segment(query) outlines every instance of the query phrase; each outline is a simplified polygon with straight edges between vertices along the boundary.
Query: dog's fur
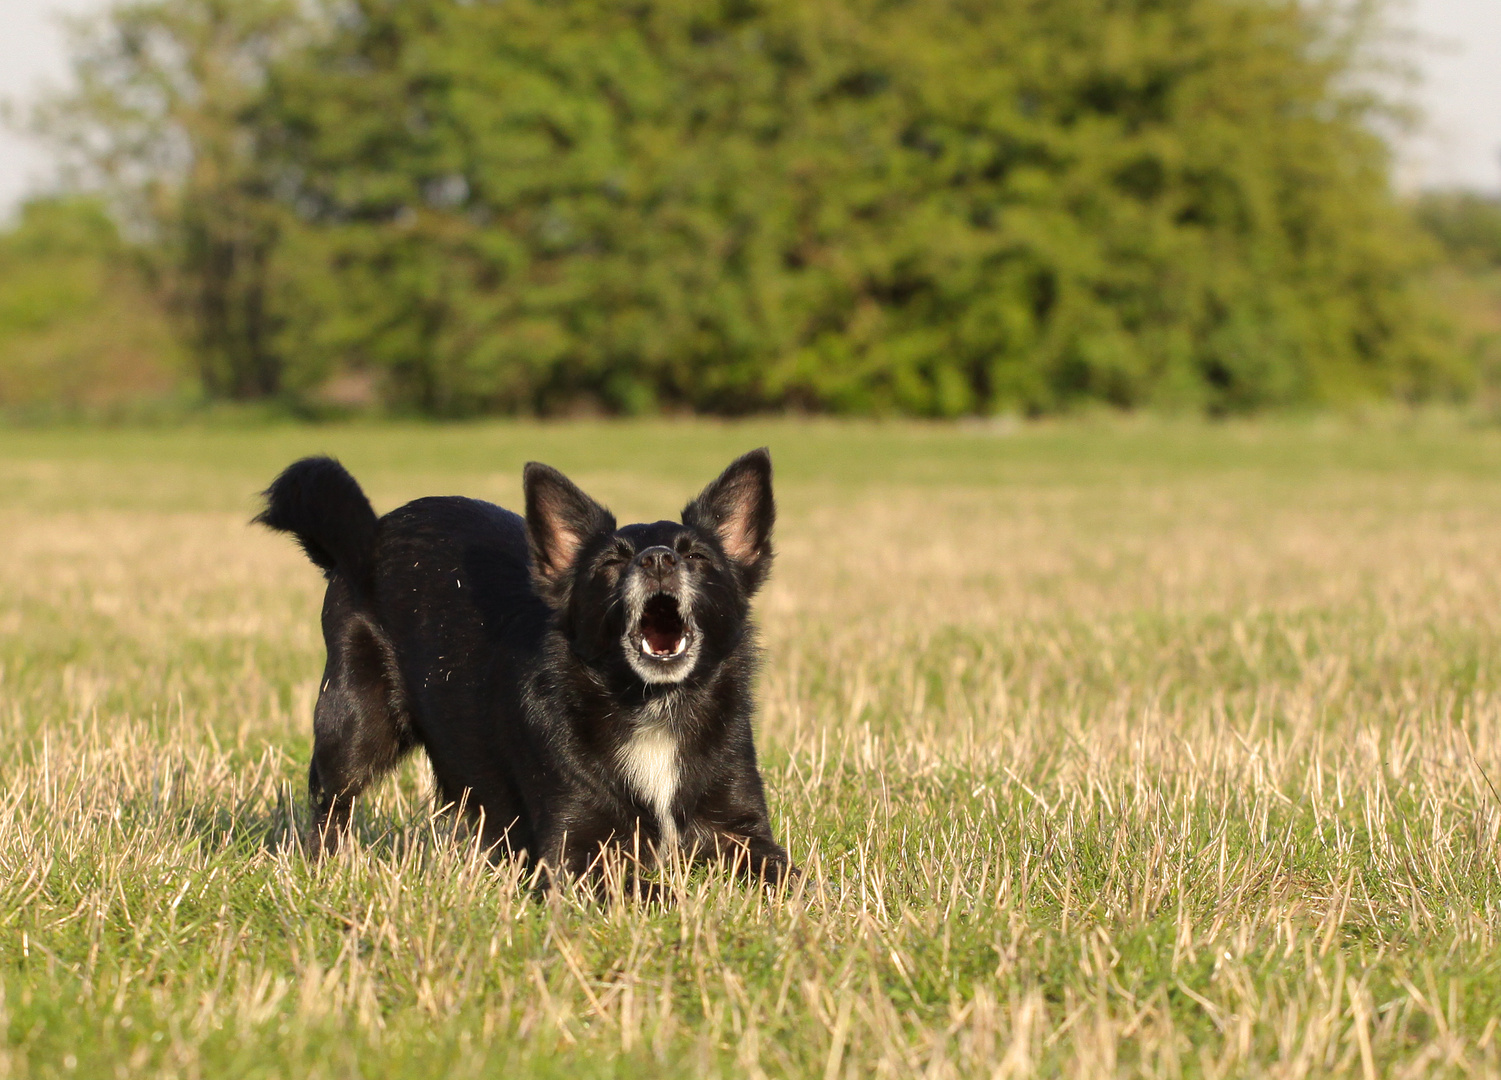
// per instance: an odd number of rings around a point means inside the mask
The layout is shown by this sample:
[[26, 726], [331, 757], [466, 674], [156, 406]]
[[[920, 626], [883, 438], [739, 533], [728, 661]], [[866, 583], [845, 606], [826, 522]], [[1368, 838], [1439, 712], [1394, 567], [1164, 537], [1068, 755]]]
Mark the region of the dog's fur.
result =
[[355, 479], [330, 457], [299, 460], [273, 481], [258, 522], [293, 535], [329, 579], [321, 620], [329, 657], [314, 715], [315, 742], [309, 779], [315, 852], [336, 847], [356, 797], [418, 744], [426, 749], [442, 801], [467, 808], [493, 851], [520, 853], [545, 873], [583, 874], [612, 845], [636, 852], [649, 862], [675, 849], [692, 858], [727, 858], [772, 883], [791, 870], [786, 852], [773, 840], [752, 738], [752, 684], [758, 656], [748, 606], [771, 567], [774, 512], [770, 456], [763, 448], [738, 458], [673, 521], [623, 526], [559, 472], [537, 462], [525, 466], [525, 519], [493, 504], [460, 497], [420, 498], [378, 519]]

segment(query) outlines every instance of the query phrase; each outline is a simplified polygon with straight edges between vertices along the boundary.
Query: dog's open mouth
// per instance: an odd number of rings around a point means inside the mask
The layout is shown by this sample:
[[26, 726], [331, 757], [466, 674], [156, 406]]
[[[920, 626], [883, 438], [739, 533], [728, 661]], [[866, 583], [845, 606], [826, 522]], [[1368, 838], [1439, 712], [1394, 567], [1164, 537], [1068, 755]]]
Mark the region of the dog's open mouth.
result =
[[675, 598], [664, 593], [658, 593], [647, 600], [643, 607], [638, 626], [641, 653], [656, 659], [671, 659], [682, 655], [688, 648], [690, 632], [681, 614], [678, 602]]

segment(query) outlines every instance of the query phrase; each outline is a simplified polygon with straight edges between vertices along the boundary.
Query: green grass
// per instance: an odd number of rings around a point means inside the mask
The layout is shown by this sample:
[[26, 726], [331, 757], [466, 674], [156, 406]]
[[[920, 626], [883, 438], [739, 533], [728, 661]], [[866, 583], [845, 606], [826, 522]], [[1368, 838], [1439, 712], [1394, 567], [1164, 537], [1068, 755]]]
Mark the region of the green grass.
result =
[[[766, 1076], [1501, 1075], [1501, 802], [1501, 431], [1439, 418], [1214, 425], [1100, 421], [1036, 427], [695, 423], [0, 432], [0, 1077]], [[380, 510], [417, 495], [458, 491], [516, 505], [524, 460], [556, 463], [627, 519], [672, 514], [734, 454], [762, 442], [773, 448], [780, 505], [778, 569], [759, 606], [766, 647], [760, 746], [777, 830], [808, 873], [793, 894], [768, 897], [707, 872], [670, 875], [675, 898], [663, 907], [535, 895], [437, 816], [417, 761], [358, 810], [354, 850], [313, 868], [290, 840], [306, 821], [302, 788], [320, 657], [318, 575], [285, 539], [246, 527], [258, 490], [297, 454], [333, 451], [363, 480]]]

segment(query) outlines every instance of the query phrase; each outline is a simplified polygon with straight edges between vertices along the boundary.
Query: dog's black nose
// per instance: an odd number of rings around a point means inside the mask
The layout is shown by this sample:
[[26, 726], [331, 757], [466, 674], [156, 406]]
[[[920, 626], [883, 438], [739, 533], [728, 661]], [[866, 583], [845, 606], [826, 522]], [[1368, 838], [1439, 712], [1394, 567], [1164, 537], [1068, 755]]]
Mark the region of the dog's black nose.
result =
[[636, 556], [636, 561], [644, 573], [659, 580], [663, 580], [673, 572], [679, 561], [677, 554], [668, 547], [658, 545], [643, 550]]

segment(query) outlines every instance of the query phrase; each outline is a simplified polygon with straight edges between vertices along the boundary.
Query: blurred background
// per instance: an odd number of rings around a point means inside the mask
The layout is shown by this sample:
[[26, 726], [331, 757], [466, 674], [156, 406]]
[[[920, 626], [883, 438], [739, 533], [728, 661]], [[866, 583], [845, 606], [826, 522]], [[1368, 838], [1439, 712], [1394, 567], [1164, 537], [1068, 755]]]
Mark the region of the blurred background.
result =
[[1495, 0], [1424, 0], [1404, 6], [1349, 0], [510, 0], [0, 0], [0, 94], [9, 98], [0, 157], [0, 414], [14, 421], [168, 418], [210, 413], [313, 417], [815, 413], [936, 417], [1042, 415], [1105, 407], [1208, 415], [1434, 401], [1495, 413], [1501, 389], [1501, 11]]

